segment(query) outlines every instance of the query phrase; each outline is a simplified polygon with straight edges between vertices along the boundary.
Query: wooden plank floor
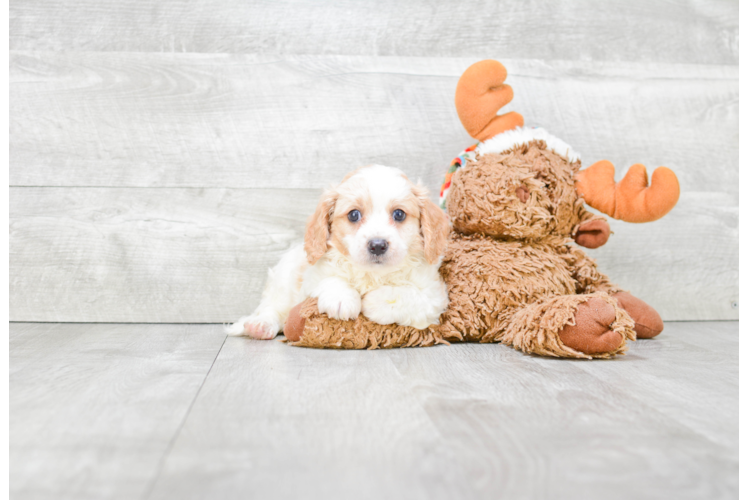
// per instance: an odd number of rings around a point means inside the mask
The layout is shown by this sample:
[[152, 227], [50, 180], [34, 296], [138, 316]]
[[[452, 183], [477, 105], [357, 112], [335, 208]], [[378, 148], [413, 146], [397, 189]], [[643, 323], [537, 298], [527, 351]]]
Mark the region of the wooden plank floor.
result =
[[320, 498], [557, 498], [736, 498], [738, 482], [738, 322], [680, 322], [668, 324], [659, 339], [635, 342], [626, 356], [610, 361], [571, 361], [532, 357], [497, 345], [460, 345], [368, 352], [306, 350], [277, 342], [225, 337], [219, 325], [69, 324], [17, 323], [10, 324], [10, 490], [13, 499]]

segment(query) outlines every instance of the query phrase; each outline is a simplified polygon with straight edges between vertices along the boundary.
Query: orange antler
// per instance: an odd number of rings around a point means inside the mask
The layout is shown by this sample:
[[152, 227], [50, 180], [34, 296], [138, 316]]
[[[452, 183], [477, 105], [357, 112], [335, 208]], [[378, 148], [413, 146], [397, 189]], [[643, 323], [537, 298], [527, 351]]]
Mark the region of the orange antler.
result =
[[496, 60], [484, 60], [470, 66], [459, 79], [456, 90], [455, 103], [459, 118], [469, 134], [476, 139], [484, 141], [500, 133], [525, 124], [522, 115], [512, 112], [497, 116], [497, 111], [511, 101], [513, 97], [513, 91], [509, 85], [503, 84], [507, 75], [505, 67]]
[[659, 219], [669, 212], [677, 203], [680, 191], [678, 179], [672, 171], [665, 167], [659, 167], [653, 172], [651, 185], [648, 184], [646, 168], [640, 164], [633, 165], [619, 184], [614, 181], [615, 168], [609, 161], [603, 160], [592, 165], [576, 175], [576, 190], [588, 205], [616, 219], [631, 222], [649, 222]]

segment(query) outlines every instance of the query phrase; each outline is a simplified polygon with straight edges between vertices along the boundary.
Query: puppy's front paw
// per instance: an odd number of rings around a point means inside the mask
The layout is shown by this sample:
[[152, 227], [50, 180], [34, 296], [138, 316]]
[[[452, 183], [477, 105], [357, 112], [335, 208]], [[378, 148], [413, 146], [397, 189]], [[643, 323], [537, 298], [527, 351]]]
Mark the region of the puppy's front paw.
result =
[[355, 319], [361, 311], [361, 297], [358, 292], [350, 288], [341, 288], [327, 290], [323, 290], [318, 296], [318, 308], [320, 313], [325, 313], [329, 317], [334, 319], [349, 320]]
[[412, 324], [410, 316], [418, 314], [418, 311], [407, 311], [402, 291], [398, 288], [390, 286], [384, 286], [365, 294], [362, 307], [365, 316], [375, 323], [382, 325], [390, 325], [395, 324], [407, 326], [411, 326]]
[[240, 320], [226, 328], [226, 333], [233, 336], [246, 336], [257, 339], [264, 340], [268, 340], [274, 338], [280, 330], [280, 326], [279, 321], [275, 318], [267, 317], [257, 314], [241, 318]]
[[373, 322], [384, 325], [396, 324], [404, 326], [410, 326], [420, 329], [425, 329], [431, 324], [422, 308], [412, 299], [413, 292], [405, 287], [399, 287], [383, 286], [368, 293], [363, 297], [362, 309], [365, 316]]

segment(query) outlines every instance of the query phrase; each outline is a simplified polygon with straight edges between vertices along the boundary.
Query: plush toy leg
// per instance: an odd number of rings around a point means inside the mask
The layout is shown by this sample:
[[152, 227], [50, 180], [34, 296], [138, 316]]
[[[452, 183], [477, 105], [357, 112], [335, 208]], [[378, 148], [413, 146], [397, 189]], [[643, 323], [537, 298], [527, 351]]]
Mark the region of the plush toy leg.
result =
[[635, 340], [634, 323], [626, 312], [616, 304], [615, 300], [605, 293], [595, 293], [583, 295], [568, 295], [551, 297], [518, 310], [512, 318], [501, 340], [505, 343], [525, 352], [549, 356], [577, 358], [609, 358], [622, 353], [627, 349], [626, 340]]
[[450, 304], [448, 309], [441, 317], [441, 324], [439, 332], [444, 339], [450, 342], [498, 342], [501, 330], [501, 325], [507, 322], [501, 322], [501, 317], [511, 316], [512, 311], [508, 310], [502, 311], [502, 307], [497, 304], [484, 305], [482, 309], [478, 307], [472, 297], [463, 291], [459, 290], [450, 293]]
[[283, 332], [287, 340], [293, 342], [297, 342], [300, 340], [304, 330], [306, 319], [305, 317], [301, 316], [301, 309], [305, 302], [302, 302], [293, 307], [290, 311], [283, 329]]
[[604, 292], [609, 294], [613, 294], [622, 290], [616, 285], [611, 283], [608, 277], [604, 274], [600, 272], [595, 261], [578, 248], [570, 246], [568, 256], [572, 274], [577, 283], [577, 294], [587, 294], [597, 292]]
[[626, 310], [635, 323], [634, 329], [638, 339], [647, 339], [652, 338], [658, 335], [663, 331], [664, 327], [663, 321], [657, 311], [645, 302], [627, 292], [620, 292], [613, 295], [620, 307]]
[[381, 325], [370, 321], [361, 314], [354, 320], [347, 321], [331, 319], [318, 311], [316, 299], [308, 299], [292, 309], [284, 330], [287, 339], [291, 345], [304, 347], [350, 349], [367, 349], [430, 346], [441, 343], [448, 344], [439, 333], [437, 324], [421, 330], [415, 328], [396, 325]]

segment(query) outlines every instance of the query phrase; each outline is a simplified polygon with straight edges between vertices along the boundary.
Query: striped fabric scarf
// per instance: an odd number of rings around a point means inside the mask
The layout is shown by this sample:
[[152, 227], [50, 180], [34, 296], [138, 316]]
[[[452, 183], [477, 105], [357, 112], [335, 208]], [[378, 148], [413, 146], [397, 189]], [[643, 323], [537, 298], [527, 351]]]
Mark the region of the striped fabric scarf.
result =
[[439, 205], [442, 209], [446, 209], [446, 200], [451, 184], [451, 179], [454, 173], [468, 161], [474, 160], [476, 155], [475, 150], [481, 143], [479, 142], [467, 148], [454, 159], [451, 163], [441, 188], [439, 201]]

